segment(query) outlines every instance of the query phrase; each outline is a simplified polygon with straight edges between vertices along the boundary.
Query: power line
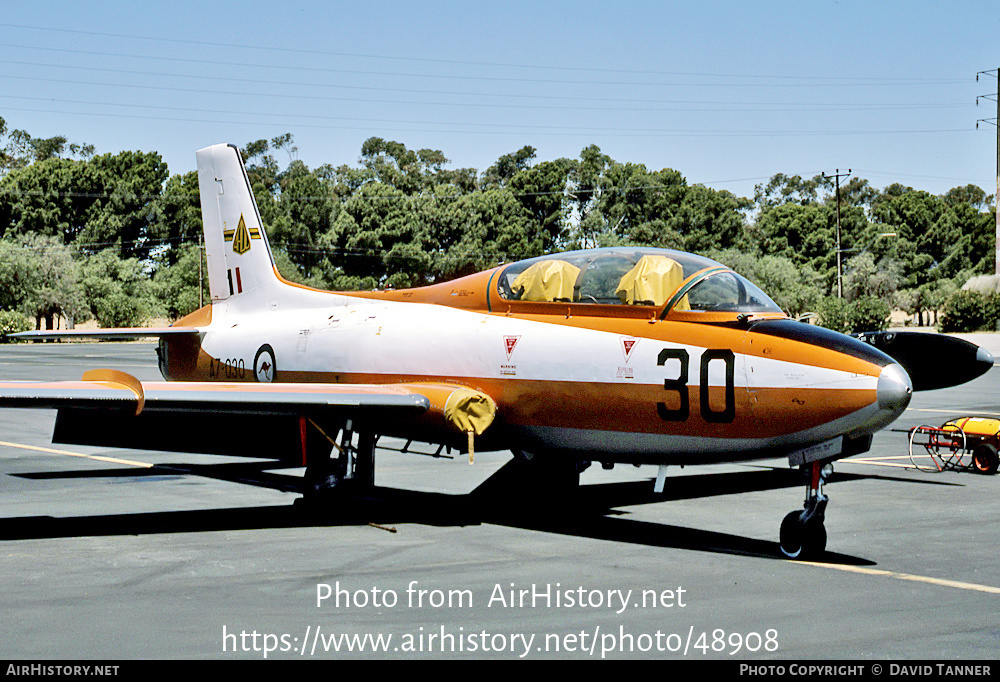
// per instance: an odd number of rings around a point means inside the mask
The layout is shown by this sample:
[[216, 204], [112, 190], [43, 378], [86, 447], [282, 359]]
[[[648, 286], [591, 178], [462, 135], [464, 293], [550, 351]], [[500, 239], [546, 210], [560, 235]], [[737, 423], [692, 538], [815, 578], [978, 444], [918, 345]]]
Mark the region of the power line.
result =
[[[264, 98], [294, 99], [339, 102], [487, 108], [492, 109], [529, 109], [533, 110], [633, 112], [691, 112], [695, 113], [716, 112], [722, 113], [751, 111], [772, 113], [814, 111], [877, 111], [943, 109], [963, 108], [967, 105], [953, 103], [895, 104], [803, 102], [798, 103], [686, 100], [627, 100], [631, 102], [676, 105], [671, 107], [601, 106], [577, 103], [562, 105], [515, 104], [492, 102], [451, 102], [328, 96], [318, 95], [285, 94], [263, 91], [252, 92], [222, 91], [214, 89], [182, 88], [131, 83], [112, 83], [63, 79], [55, 79], [0, 74], [0, 78], [82, 85], [230, 96], [234, 95]], [[2, 98], [110, 106], [183, 110], [191, 109], [87, 100], [60, 100], [49, 98], [12, 95], [0, 95]], [[592, 102], [590, 98], [551, 97], [547, 99], [581, 100]], [[440, 94], [431, 92], [410, 90], [405, 92], [424, 94]], [[515, 95], [506, 97], [522, 98], [533, 97], [528, 95]], [[354, 90], [354, 86], [330, 86]], [[381, 90], [399, 91], [395, 89], [375, 88]]]
[[[508, 135], [515, 132], [529, 134], [544, 131], [544, 135], [558, 137], [578, 137], [593, 134], [609, 137], [630, 138], [655, 137], [698, 138], [773, 137], [778, 138], [906, 135], [915, 134], [970, 133], [968, 129], [960, 128], [873, 130], [844, 130], [840, 131], [820, 130], [793, 131], [789, 130], [716, 130], [652, 129], [585, 127], [576, 126], [572, 131], [566, 131], [565, 126], [462, 123], [445, 123], [382, 119], [382, 123], [409, 126], [415, 125], [504, 127], [508, 130], [461, 130], [453, 127], [442, 130], [438, 128], [380, 127], [380, 130], [429, 133], [446, 132], [454, 134], [489, 135]], [[58, 113], [85, 116], [176, 122], [221, 123], [232, 125], [269, 126], [286, 126], [283, 122], [237, 121], [228, 119], [187, 118], [80, 111], [64, 111], [24, 107], [6, 107], [6, 110], [39, 113]], [[347, 125], [296, 123], [295, 128], [371, 131], [373, 126], [369, 124]], [[372, 121], [369, 117], [349, 120]]]
[[[570, 80], [550, 78], [526, 78], [522, 76], [496, 76], [410, 72], [338, 68], [333, 67], [241, 62], [145, 54], [135, 54], [43, 46], [30, 46], [0, 43], [0, 47], [11, 49], [23, 49], [79, 55], [98, 56], [132, 60], [138, 59], [202, 65], [236, 67], [242, 69], [259, 69], [326, 74], [438, 79], [464, 81], [506, 82], [572, 85], [657, 86], [679, 84], [661, 81], [581, 80]], [[770, 87], [798, 87], [914, 85], [935, 85], [958, 82], [952, 79], [920, 79], [829, 77], [741, 76], [722, 74], [686, 74], [665, 72], [661, 74], [676, 77], [759, 79], [776, 78], [780, 80], [791, 78], [801, 82], [789, 83], [728, 83], [727, 86]], [[720, 83], [684, 82], [686, 86], [716, 86]], [[34, 66], [56, 66], [27, 62], [22, 63]]]
[[[361, 58], [417, 63], [430, 63], [446, 65], [482, 66], [494, 68], [519, 68], [533, 70], [558, 70], [576, 72], [611, 73], [638, 75], [758, 79], [772, 78], [782, 80], [822, 80], [834, 83], [841, 81], [874, 85], [897, 84], [938, 84], [963, 82], [957, 79], [931, 79], [911, 77], [903, 78], [832, 76], [771, 75], [624, 69], [612, 69], [601, 67], [592, 67], [455, 60], [420, 57], [405, 57], [360, 53], [280, 47], [233, 43], [215, 42], [80, 30], [4, 23], [0, 23], [0, 27], [87, 35], [103, 38], [113, 38], [220, 48], [228, 50], [237, 49], [304, 55]], [[34, 48], [39, 49], [56, 49], [52, 48]]]

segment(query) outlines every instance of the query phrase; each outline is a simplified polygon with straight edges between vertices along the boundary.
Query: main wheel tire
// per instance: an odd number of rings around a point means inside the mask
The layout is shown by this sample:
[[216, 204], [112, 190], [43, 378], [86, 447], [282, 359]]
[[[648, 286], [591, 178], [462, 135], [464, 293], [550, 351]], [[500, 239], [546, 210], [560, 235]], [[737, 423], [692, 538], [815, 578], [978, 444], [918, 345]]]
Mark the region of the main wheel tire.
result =
[[807, 560], [812, 559], [820, 555], [826, 550], [827, 534], [822, 520], [814, 517], [803, 524], [801, 520], [802, 511], [795, 511], [790, 513], [783, 519], [780, 529], [780, 548], [782, 553], [790, 559]]
[[990, 443], [982, 443], [974, 449], [972, 454], [974, 467], [977, 472], [987, 475], [991, 475], [996, 474], [1000, 465], [1000, 456], [996, 447]]

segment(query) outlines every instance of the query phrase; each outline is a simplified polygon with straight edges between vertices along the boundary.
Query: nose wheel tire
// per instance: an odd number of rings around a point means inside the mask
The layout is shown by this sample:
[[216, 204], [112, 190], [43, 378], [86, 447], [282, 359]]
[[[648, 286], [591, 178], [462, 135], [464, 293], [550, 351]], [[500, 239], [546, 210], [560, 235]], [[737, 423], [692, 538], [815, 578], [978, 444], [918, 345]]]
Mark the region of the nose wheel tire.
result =
[[790, 559], [811, 560], [821, 555], [826, 550], [827, 534], [822, 519], [814, 516], [802, 522], [803, 511], [799, 510], [788, 513], [780, 526], [780, 548], [783, 555]]

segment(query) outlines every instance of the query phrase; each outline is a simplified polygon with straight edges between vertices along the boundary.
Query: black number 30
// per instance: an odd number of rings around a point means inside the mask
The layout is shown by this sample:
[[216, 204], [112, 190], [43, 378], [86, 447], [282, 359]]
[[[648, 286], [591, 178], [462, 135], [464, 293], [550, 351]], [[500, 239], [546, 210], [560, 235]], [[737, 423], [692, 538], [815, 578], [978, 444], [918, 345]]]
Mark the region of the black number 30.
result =
[[[731, 423], [735, 417], [735, 355], [730, 349], [708, 349], [701, 355], [700, 368], [700, 412], [703, 419], [710, 423]], [[675, 409], [670, 409], [665, 402], [657, 402], [657, 411], [662, 420], [669, 421], [686, 421], [690, 415], [690, 405], [688, 383], [690, 354], [684, 349], [662, 349], [657, 358], [657, 366], [664, 366], [668, 360], [679, 360], [680, 368], [676, 379], [664, 379], [664, 390], [677, 393], [679, 406]], [[724, 407], [720, 410], [713, 410], [709, 402], [708, 384], [710, 363], [714, 361], [721, 361], [725, 363], [726, 378]]]

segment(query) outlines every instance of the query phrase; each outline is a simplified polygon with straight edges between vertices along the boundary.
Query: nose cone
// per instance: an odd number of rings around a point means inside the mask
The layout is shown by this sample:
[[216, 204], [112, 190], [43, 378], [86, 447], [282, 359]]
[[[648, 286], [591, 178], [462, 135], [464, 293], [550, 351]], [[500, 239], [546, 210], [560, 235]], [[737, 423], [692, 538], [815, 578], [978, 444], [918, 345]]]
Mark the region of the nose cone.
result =
[[984, 373], [994, 366], [994, 358], [992, 354], [983, 347], [978, 347], [976, 355], [976, 361], [978, 368], [982, 370], [979, 374]]
[[913, 387], [909, 376], [902, 366], [897, 363], [892, 363], [884, 367], [879, 376], [877, 384], [877, 401], [880, 409], [885, 415], [888, 423], [896, 419], [907, 407], [912, 396]]

